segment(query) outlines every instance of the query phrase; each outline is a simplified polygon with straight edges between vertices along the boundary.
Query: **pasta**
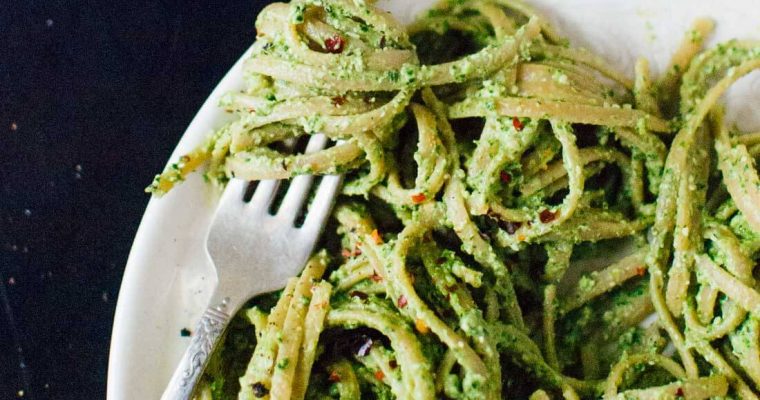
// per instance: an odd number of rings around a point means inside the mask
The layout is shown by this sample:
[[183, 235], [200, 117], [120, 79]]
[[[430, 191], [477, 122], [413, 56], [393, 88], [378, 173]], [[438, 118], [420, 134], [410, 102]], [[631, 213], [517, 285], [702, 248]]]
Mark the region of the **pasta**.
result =
[[[301, 174], [345, 174], [345, 184], [318, 250], [301, 274], [279, 292], [256, 298], [237, 318], [197, 395], [205, 399], [437, 399], [562, 398], [566, 399], [757, 398], [760, 394], [760, 180], [755, 162], [760, 154], [758, 132], [742, 134], [726, 124], [719, 99], [734, 82], [760, 67], [760, 43], [734, 40], [703, 51], [702, 46], [714, 27], [709, 20], [697, 20], [662, 79], [651, 78], [647, 60], [638, 60], [633, 81], [585, 50], [571, 48], [540, 15], [519, 0], [451, 0], [442, 2], [406, 28], [368, 0], [294, 0], [268, 6], [256, 20], [257, 38], [245, 69], [246, 89], [224, 96], [221, 106], [237, 117], [157, 177], [147, 191], [161, 196], [201, 167], [207, 180], [222, 187], [230, 179], [286, 179]], [[318, 131], [337, 144], [309, 155], [291, 151], [294, 145]]]

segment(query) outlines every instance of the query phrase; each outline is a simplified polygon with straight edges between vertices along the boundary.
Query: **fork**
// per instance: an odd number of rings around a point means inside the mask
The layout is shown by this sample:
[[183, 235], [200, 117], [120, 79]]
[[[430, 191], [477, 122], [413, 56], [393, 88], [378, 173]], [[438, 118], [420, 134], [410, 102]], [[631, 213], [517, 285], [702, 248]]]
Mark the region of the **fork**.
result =
[[[218, 282], [207, 308], [200, 320], [190, 344], [174, 373], [161, 399], [166, 400], [190, 399], [211, 355], [217, 347], [232, 316], [252, 297], [284, 287], [287, 280], [300, 272], [311, 254], [333, 203], [343, 177], [334, 175], [323, 177], [301, 227], [295, 227], [296, 216], [303, 207], [315, 179], [311, 174], [294, 177], [275, 214], [270, 214], [269, 210], [280, 184], [278, 180], [265, 180], [259, 182], [249, 203], [244, 201], [244, 195], [248, 182], [238, 179], [232, 179], [223, 193], [206, 241], [207, 250], [216, 269]], [[327, 138], [321, 134], [310, 137], [305, 153], [321, 150], [326, 146]]]

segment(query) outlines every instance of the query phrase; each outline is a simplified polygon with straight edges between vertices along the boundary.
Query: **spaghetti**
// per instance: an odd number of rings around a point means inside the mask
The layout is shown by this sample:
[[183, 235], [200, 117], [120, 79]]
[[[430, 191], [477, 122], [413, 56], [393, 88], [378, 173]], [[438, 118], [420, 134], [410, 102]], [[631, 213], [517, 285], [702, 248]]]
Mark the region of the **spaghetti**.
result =
[[[760, 394], [760, 286], [756, 277], [760, 250], [760, 181], [755, 161], [760, 153], [758, 133], [741, 135], [727, 128], [718, 99], [739, 78], [760, 68], [760, 43], [733, 40], [701, 53], [702, 43], [714, 27], [710, 21], [697, 21], [663, 78], [653, 82], [646, 60], [638, 61], [632, 81], [591, 53], [570, 47], [532, 8], [516, 0], [452, 0], [435, 6], [410, 27], [403, 27], [369, 0], [295, 0], [268, 6], [257, 19], [257, 39], [245, 70], [247, 89], [227, 95], [221, 105], [237, 117], [156, 178], [148, 190], [160, 196], [203, 165], [207, 179], [222, 186], [230, 179], [286, 179], [299, 174], [346, 174], [346, 182], [319, 251], [282, 292], [253, 300], [251, 309], [242, 312], [210, 370], [198, 398], [278, 399], [365, 398], [433, 399], [564, 398], [757, 398]], [[320, 132], [340, 144], [315, 153], [290, 154], [281, 143]]]

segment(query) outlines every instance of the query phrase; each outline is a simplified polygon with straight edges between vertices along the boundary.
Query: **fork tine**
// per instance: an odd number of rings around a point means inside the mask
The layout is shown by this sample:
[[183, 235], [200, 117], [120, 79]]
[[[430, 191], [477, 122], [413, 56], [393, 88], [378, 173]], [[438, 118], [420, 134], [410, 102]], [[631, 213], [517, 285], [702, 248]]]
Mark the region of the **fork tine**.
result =
[[322, 134], [315, 134], [311, 136], [304, 153], [312, 153], [323, 149], [326, 145], [328, 139], [326, 135]]
[[240, 208], [245, 205], [242, 200], [249, 182], [242, 179], [231, 179], [228, 183], [220, 199], [219, 205], [226, 208], [231, 207]]
[[[291, 183], [277, 213], [279, 218], [288, 220], [288, 222], [292, 222], [296, 218], [311, 187], [314, 179], [314, 175], [301, 175], [292, 179]], [[304, 153], [311, 153], [323, 149], [327, 143], [327, 139], [325, 135], [319, 134], [311, 137]]]
[[[280, 184], [280, 180], [261, 180], [258, 185], [249, 204], [249, 208], [256, 210], [262, 210], [264, 211], [268, 209]], [[242, 204], [242, 196], [240, 201]]]
[[316, 193], [304, 221], [302, 228], [309, 230], [320, 229], [333, 206], [335, 194], [340, 186], [343, 178], [341, 175], [329, 175], [322, 178]]

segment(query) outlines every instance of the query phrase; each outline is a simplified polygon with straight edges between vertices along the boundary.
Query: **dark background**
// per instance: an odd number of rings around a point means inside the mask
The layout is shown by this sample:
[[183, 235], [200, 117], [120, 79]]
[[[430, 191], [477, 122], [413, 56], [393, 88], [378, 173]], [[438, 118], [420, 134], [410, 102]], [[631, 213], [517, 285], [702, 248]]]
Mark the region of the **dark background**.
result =
[[87, 0], [30, 1], [0, 0], [0, 399], [105, 399], [107, 365], [112, 322], [122, 274], [136, 229], [149, 197], [142, 191], [164, 164], [192, 117], [219, 80], [254, 39], [254, 19], [266, 0], [191, 1], [173, 0]]

